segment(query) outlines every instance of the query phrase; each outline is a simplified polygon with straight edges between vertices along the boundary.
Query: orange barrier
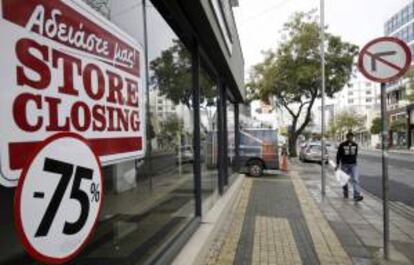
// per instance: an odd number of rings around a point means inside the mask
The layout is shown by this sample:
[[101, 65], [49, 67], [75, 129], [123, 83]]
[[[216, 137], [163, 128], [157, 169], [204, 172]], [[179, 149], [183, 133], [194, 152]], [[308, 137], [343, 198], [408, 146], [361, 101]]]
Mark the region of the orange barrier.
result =
[[288, 157], [287, 153], [283, 152], [282, 151], [282, 156], [280, 168], [281, 171], [288, 171]]

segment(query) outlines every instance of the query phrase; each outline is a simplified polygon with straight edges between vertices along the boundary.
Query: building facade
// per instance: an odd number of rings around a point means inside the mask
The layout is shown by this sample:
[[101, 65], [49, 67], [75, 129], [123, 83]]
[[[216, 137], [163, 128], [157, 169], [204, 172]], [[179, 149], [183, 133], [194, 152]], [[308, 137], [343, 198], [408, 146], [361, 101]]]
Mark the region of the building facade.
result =
[[[388, 116], [389, 124], [395, 129], [390, 131], [390, 144], [395, 147], [412, 148], [414, 145], [414, 125], [413, 121], [414, 109], [414, 104], [407, 99], [407, 94], [411, 93], [407, 87], [407, 78], [402, 78], [396, 82], [388, 83], [387, 86], [387, 100]], [[414, 1], [411, 1], [385, 22], [384, 29], [385, 36], [394, 36], [405, 41], [409, 46], [414, 56]], [[405, 126], [392, 126], [393, 124], [397, 125], [399, 122]]]
[[334, 113], [337, 115], [343, 112], [347, 112], [354, 113], [364, 120], [364, 124], [359, 128], [355, 128], [356, 140], [362, 146], [366, 148], [376, 147], [377, 142], [377, 138], [370, 133], [370, 129], [372, 125], [372, 119], [380, 115], [380, 88], [378, 84], [367, 79], [360, 74], [358, 74], [351, 80], [350, 85], [345, 86], [343, 90], [335, 95]]
[[380, 89], [378, 84], [367, 79], [360, 74], [358, 74], [350, 81], [350, 85], [345, 86], [341, 91], [336, 94], [334, 98], [335, 112], [339, 113], [342, 111], [351, 110], [360, 115], [366, 116], [368, 112], [373, 111], [379, 111], [380, 101]]
[[[344, 86], [341, 91], [337, 92], [332, 98], [326, 98], [325, 107], [325, 119], [326, 129], [329, 130], [330, 126], [337, 118], [342, 113], [349, 113], [354, 114], [364, 119], [364, 124], [359, 128], [354, 128], [357, 142], [364, 147], [370, 147], [375, 145], [377, 141], [376, 137], [372, 138], [370, 131], [373, 118], [380, 115], [380, 88], [378, 84], [367, 79], [358, 73], [350, 80], [349, 85]], [[312, 114], [312, 131], [316, 133], [321, 133], [321, 117], [322, 113], [321, 108], [321, 99], [315, 102]], [[337, 140], [345, 137], [345, 133], [340, 134], [338, 131]]]
[[[238, 1], [212, 0], [189, 1], [129, 0], [78, 0], [56, 1], [32, 0], [1, 0], [0, 34], [5, 37], [9, 28], [13, 29], [8, 43], [20, 38], [16, 47], [27, 50], [28, 62], [21, 56], [10, 56], [8, 63], [0, 65], [3, 75], [17, 61], [12, 73], [25, 77], [15, 85], [27, 100], [14, 105], [16, 122], [1, 120], [2, 138], [21, 136], [15, 157], [10, 157], [10, 163], [1, 163], [0, 177], [0, 249], [0, 264], [37, 264], [41, 263], [92, 264], [169, 264], [200, 224], [203, 217], [239, 175], [229, 161], [238, 156], [239, 113], [244, 111], [242, 105], [245, 97], [243, 56], [233, 14]], [[43, 182], [33, 182], [34, 193], [21, 201], [19, 189], [24, 193], [28, 176], [19, 179], [20, 173], [30, 169], [46, 139], [53, 139], [54, 135], [61, 132], [82, 139], [84, 145], [91, 149], [98, 162], [102, 185], [86, 186], [90, 178], [82, 177], [64, 184], [69, 187], [66, 192], [52, 175], [46, 175], [50, 190], [37, 188]], [[2, 110], [4, 115], [14, 117], [11, 112], [2, 94]], [[0, 49], [3, 53], [14, 54], [14, 47], [3, 45]], [[61, 146], [59, 156], [63, 156], [72, 146]], [[132, 148], [139, 149], [139, 155], [125, 155]], [[115, 133], [122, 143], [114, 146], [112, 137]], [[65, 97], [53, 99], [51, 95], [64, 91]], [[0, 148], [11, 148], [13, 144], [2, 142]], [[31, 217], [23, 211], [38, 208]], [[57, 199], [62, 202], [48, 207], [49, 201]], [[105, 161], [104, 151], [115, 159]], [[90, 212], [95, 209], [96, 219], [90, 220]], [[25, 134], [10, 128], [26, 128]], [[27, 232], [30, 227], [38, 228], [36, 233]], [[67, 28], [75, 34], [69, 40]], [[44, 50], [49, 46], [56, 48], [49, 53]], [[95, 106], [91, 101], [107, 100]], [[87, 160], [75, 156], [81, 165]], [[8, 166], [14, 175], [7, 175]], [[50, 61], [48, 56], [60, 56]], [[43, 111], [43, 106], [49, 106], [49, 111]], [[59, 71], [66, 71], [62, 78]]]

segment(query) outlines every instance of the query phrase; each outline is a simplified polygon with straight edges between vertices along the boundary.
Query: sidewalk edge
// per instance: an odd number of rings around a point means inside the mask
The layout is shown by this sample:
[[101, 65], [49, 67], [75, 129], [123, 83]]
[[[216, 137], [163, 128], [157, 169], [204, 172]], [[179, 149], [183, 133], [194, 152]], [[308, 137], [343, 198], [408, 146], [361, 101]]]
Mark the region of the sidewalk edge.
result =
[[237, 178], [224, 195], [218, 199], [213, 207], [206, 214], [203, 218], [198, 228], [178, 254], [172, 263], [174, 265], [189, 265], [202, 264], [205, 260], [214, 241], [218, 234], [222, 225], [231, 213], [231, 208], [237, 199], [245, 177], [242, 173]]
[[299, 201], [303, 214], [314, 244], [315, 250], [321, 264], [324, 265], [338, 264], [348, 265], [353, 264], [352, 259], [346, 251], [324, 215], [319, 208], [313, 197], [310, 194], [302, 179], [297, 171], [292, 171], [291, 176], [294, 189]]

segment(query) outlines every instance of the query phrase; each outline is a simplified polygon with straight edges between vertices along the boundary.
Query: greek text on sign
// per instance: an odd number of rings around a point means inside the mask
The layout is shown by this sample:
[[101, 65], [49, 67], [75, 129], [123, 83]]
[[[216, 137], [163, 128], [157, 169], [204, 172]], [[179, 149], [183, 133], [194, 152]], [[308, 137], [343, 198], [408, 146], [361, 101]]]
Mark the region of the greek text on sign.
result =
[[98, 218], [102, 203], [103, 194], [101, 166], [96, 156], [83, 138], [72, 133], [62, 133], [51, 137], [44, 141], [41, 148], [22, 173], [16, 193], [15, 217], [18, 234], [25, 248], [30, 255], [41, 262], [57, 264], [64, 263], [74, 258], [80, 251], [90, 237]]
[[383, 38], [378, 38], [368, 43], [360, 52], [358, 62], [358, 67], [364, 76], [371, 80], [382, 83], [394, 81], [399, 78], [409, 69], [411, 62], [411, 52], [409, 47], [401, 40], [394, 37], [381, 37]]
[[1, 171], [0, 184], [15, 186], [21, 171], [31, 154], [42, 141], [52, 134], [68, 131], [79, 133], [85, 137], [104, 165], [121, 160], [142, 157], [144, 153], [144, 121], [142, 49], [133, 39], [103, 18], [81, 1], [19, 0], [0, 0], [1, 5], [0, 32], [2, 39], [2, 60], [0, 60], [0, 70], [2, 77], [0, 93], [2, 120], [0, 124], [0, 159]]

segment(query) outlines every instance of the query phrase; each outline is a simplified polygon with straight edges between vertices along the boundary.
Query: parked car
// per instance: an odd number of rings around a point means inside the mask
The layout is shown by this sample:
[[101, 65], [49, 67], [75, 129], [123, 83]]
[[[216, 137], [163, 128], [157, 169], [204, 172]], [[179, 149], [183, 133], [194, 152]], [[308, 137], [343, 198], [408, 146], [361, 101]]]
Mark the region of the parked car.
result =
[[304, 142], [300, 144], [299, 153], [299, 154], [303, 152], [303, 151], [307, 146], [309, 143], [310, 142]]
[[[311, 162], [321, 162], [321, 153], [322, 147], [320, 142], [311, 142], [301, 147], [299, 155], [299, 159], [304, 162], [310, 161]], [[326, 147], [325, 146], [325, 151], [324, 162], [328, 164], [329, 158], [328, 151]]]
[[193, 147], [190, 145], [184, 145], [179, 148], [179, 150], [177, 147], [176, 164], [193, 163], [194, 157]]

